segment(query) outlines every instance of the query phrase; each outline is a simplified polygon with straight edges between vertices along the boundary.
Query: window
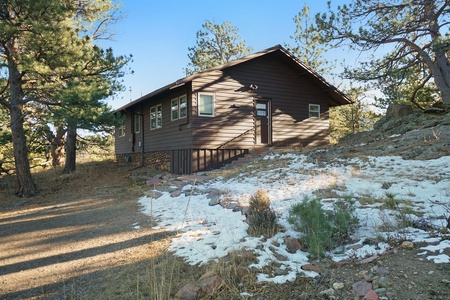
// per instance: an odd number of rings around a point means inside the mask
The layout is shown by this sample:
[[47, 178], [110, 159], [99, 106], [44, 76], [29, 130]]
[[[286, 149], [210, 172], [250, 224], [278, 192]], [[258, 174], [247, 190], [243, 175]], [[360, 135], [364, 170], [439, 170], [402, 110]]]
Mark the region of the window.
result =
[[178, 99], [173, 99], [171, 102], [171, 120], [177, 120], [179, 117], [179, 103]]
[[135, 114], [134, 123], [134, 125], [135, 133], [139, 133], [141, 130], [141, 115]]
[[172, 100], [171, 103], [171, 121], [184, 118], [188, 117], [187, 116], [187, 99], [186, 95], [184, 95], [180, 97]]
[[179, 118], [186, 118], [187, 116], [187, 98], [185, 94], [184, 96], [180, 97], [179, 100]]
[[256, 114], [257, 116], [266, 117], [267, 115], [267, 103], [257, 103], [256, 106]]
[[199, 94], [198, 105], [198, 115], [201, 116], [214, 116], [214, 95], [212, 94]]
[[125, 123], [123, 119], [121, 122], [121, 125], [117, 128], [118, 130], [118, 136], [121, 137], [125, 136]]
[[320, 118], [320, 105], [314, 104], [309, 104], [309, 117]]
[[163, 127], [162, 126], [162, 105], [160, 104], [150, 108], [150, 128], [151, 130], [155, 129]]

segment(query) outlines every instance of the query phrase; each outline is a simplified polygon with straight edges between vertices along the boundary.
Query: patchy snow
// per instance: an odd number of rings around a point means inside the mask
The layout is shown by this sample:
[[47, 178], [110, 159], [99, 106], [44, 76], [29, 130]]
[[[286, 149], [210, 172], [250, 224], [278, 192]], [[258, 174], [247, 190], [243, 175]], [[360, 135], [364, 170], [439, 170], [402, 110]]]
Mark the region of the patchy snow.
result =
[[[450, 184], [450, 156], [425, 161], [407, 160], [393, 156], [340, 159], [328, 164], [313, 161], [305, 155], [285, 154], [282, 155], [269, 155], [263, 158], [267, 165], [273, 160], [273, 167], [263, 171], [259, 170], [239, 175], [227, 180], [221, 177], [209, 181], [183, 187], [183, 193], [177, 197], [173, 197], [167, 192], [162, 192], [162, 196], [157, 199], [144, 197], [139, 200], [144, 212], [152, 216], [158, 227], [180, 232], [172, 241], [170, 249], [191, 264], [203, 264], [210, 260], [223, 257], [233, 250], [248, 249], [256, 254], [258, 262], [251, 266], [260, 269], [276, 262], [277, 270], [276, 274], [260, 274], [258, 280], [281, 283], [294, 280], [298, 276], [318, 276], [315, 272], [301, 270], [302, 266], [309, 263], [307, 253], [299, 251], [293, 254], [288, 252], [284, 241], [286, 237], [300, 238], [301, 233], [297, 232], [288, 221], [289, 209], [295, 204], [304, 200], [318, 190], [329, 190], [341, 197], [347, 196], [357, 200], [355, 213], [359, 220], [359, 226], [352, 238], [356, 243], [341, 247], [334, 253], [328, 253], [336, 261], [351, 258], [361, 258], [385, 252], [389, 247], [387, 243], [365, 244], [366, 240], [405, 238], [414, 242], [424, 241], [430, 243], [440, 243], [436, 246], [423, 247], [423, 255], [437, 263], [449, 263], [449, 257], [442, 253], [442, 249], [450, 248], [450, 241], [444, 240], [439, 236], [430, 236], [429, 232], [414, 228], [404, 228], [395, 231], [399, 219], [395, 210], [380, 209], [387, 194], [395, 196], [399, 206], [410, 210], [405, 216], [414, 221], [419, 214], [433, 227], [442, 228], [448, 225], [444, 216], [449, 214]], [[248, 204], [250, 196], [261, 188], [268, 192], [272, 208], [278, 216], [278, 221], [286, 230], [268, 239], [248, 236], [247, 230], [248, 226], [242, 213], [223, 208], [219, 205], [209, 207], [206, 195], [213, 189], [226, 191], [226, 197], [242, 205]], [[321, 203], [329, 205], [332, 209], [333, 197]], [[277, 162], [284, 159], [283, 165]]]

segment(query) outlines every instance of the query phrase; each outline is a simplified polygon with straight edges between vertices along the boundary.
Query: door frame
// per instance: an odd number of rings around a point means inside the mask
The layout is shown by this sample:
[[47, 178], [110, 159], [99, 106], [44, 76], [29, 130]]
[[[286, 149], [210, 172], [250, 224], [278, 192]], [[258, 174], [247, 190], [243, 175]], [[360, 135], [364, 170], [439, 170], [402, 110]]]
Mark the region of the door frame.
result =
[[[272, 143], [272, 100], [268, 98], [255, 98], [254, 101], [255, 138], [255, 145], [271, 145]], [[265, 105], [266, 117], [258, 114], [263, 110], [260, 106], [258, 109], [258, 104]], [[263, 139], [264, 128], [267, 132], [267, 135], [264, 137], [268, 140]]]

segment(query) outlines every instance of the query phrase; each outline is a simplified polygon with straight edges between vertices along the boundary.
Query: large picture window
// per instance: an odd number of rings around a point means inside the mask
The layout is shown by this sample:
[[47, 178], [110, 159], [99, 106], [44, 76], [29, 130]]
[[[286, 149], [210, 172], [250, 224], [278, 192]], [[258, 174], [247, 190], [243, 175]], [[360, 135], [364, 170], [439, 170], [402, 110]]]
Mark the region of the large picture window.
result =
[[199, 94], [198, 105], [198, 115], [201, 116], [210, 116], [210, 117], [214, 116], [214, 95], [212, 94]]
[[187, 98], [185, 94], [184, 96], [171, 100], [171, 120], [175, 120], [185, 118], [187, 117]]
[[150, 108], [150, 129], [152, 130], [163, 127], [162, 126], [162, 105], [160, 104]]
[[310, 117], [316, 118], [320, 118], [320, 105], [314, 104], [309, 104], [309, 117], [312, 118]]

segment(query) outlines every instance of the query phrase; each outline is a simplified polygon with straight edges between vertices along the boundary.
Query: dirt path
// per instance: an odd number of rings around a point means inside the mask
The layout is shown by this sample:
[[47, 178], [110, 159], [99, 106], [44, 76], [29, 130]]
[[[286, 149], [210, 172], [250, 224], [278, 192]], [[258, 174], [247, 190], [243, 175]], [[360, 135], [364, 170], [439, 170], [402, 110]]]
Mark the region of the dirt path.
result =
[[111, 163], [100, 163], [80, 171], [74, 176], [47, 176], [37, 180], [41, 190], [40, 196], [25, 201], [0, 192], [0, 299], [62, 299], [75, 292], [79, 294], [88, 289], [99, 286], [105, 278], [119, 272], [125, 267], [138, 270], [144, 266], [138, 265], [147, 259], [164, 251], [168, 241], [168, 233], [151, 230], [148, 225], [148, 217], [141, 214], [136, 200], [140, 193], [139, 189], [126, 182], [126, 170], [120, 170]]

